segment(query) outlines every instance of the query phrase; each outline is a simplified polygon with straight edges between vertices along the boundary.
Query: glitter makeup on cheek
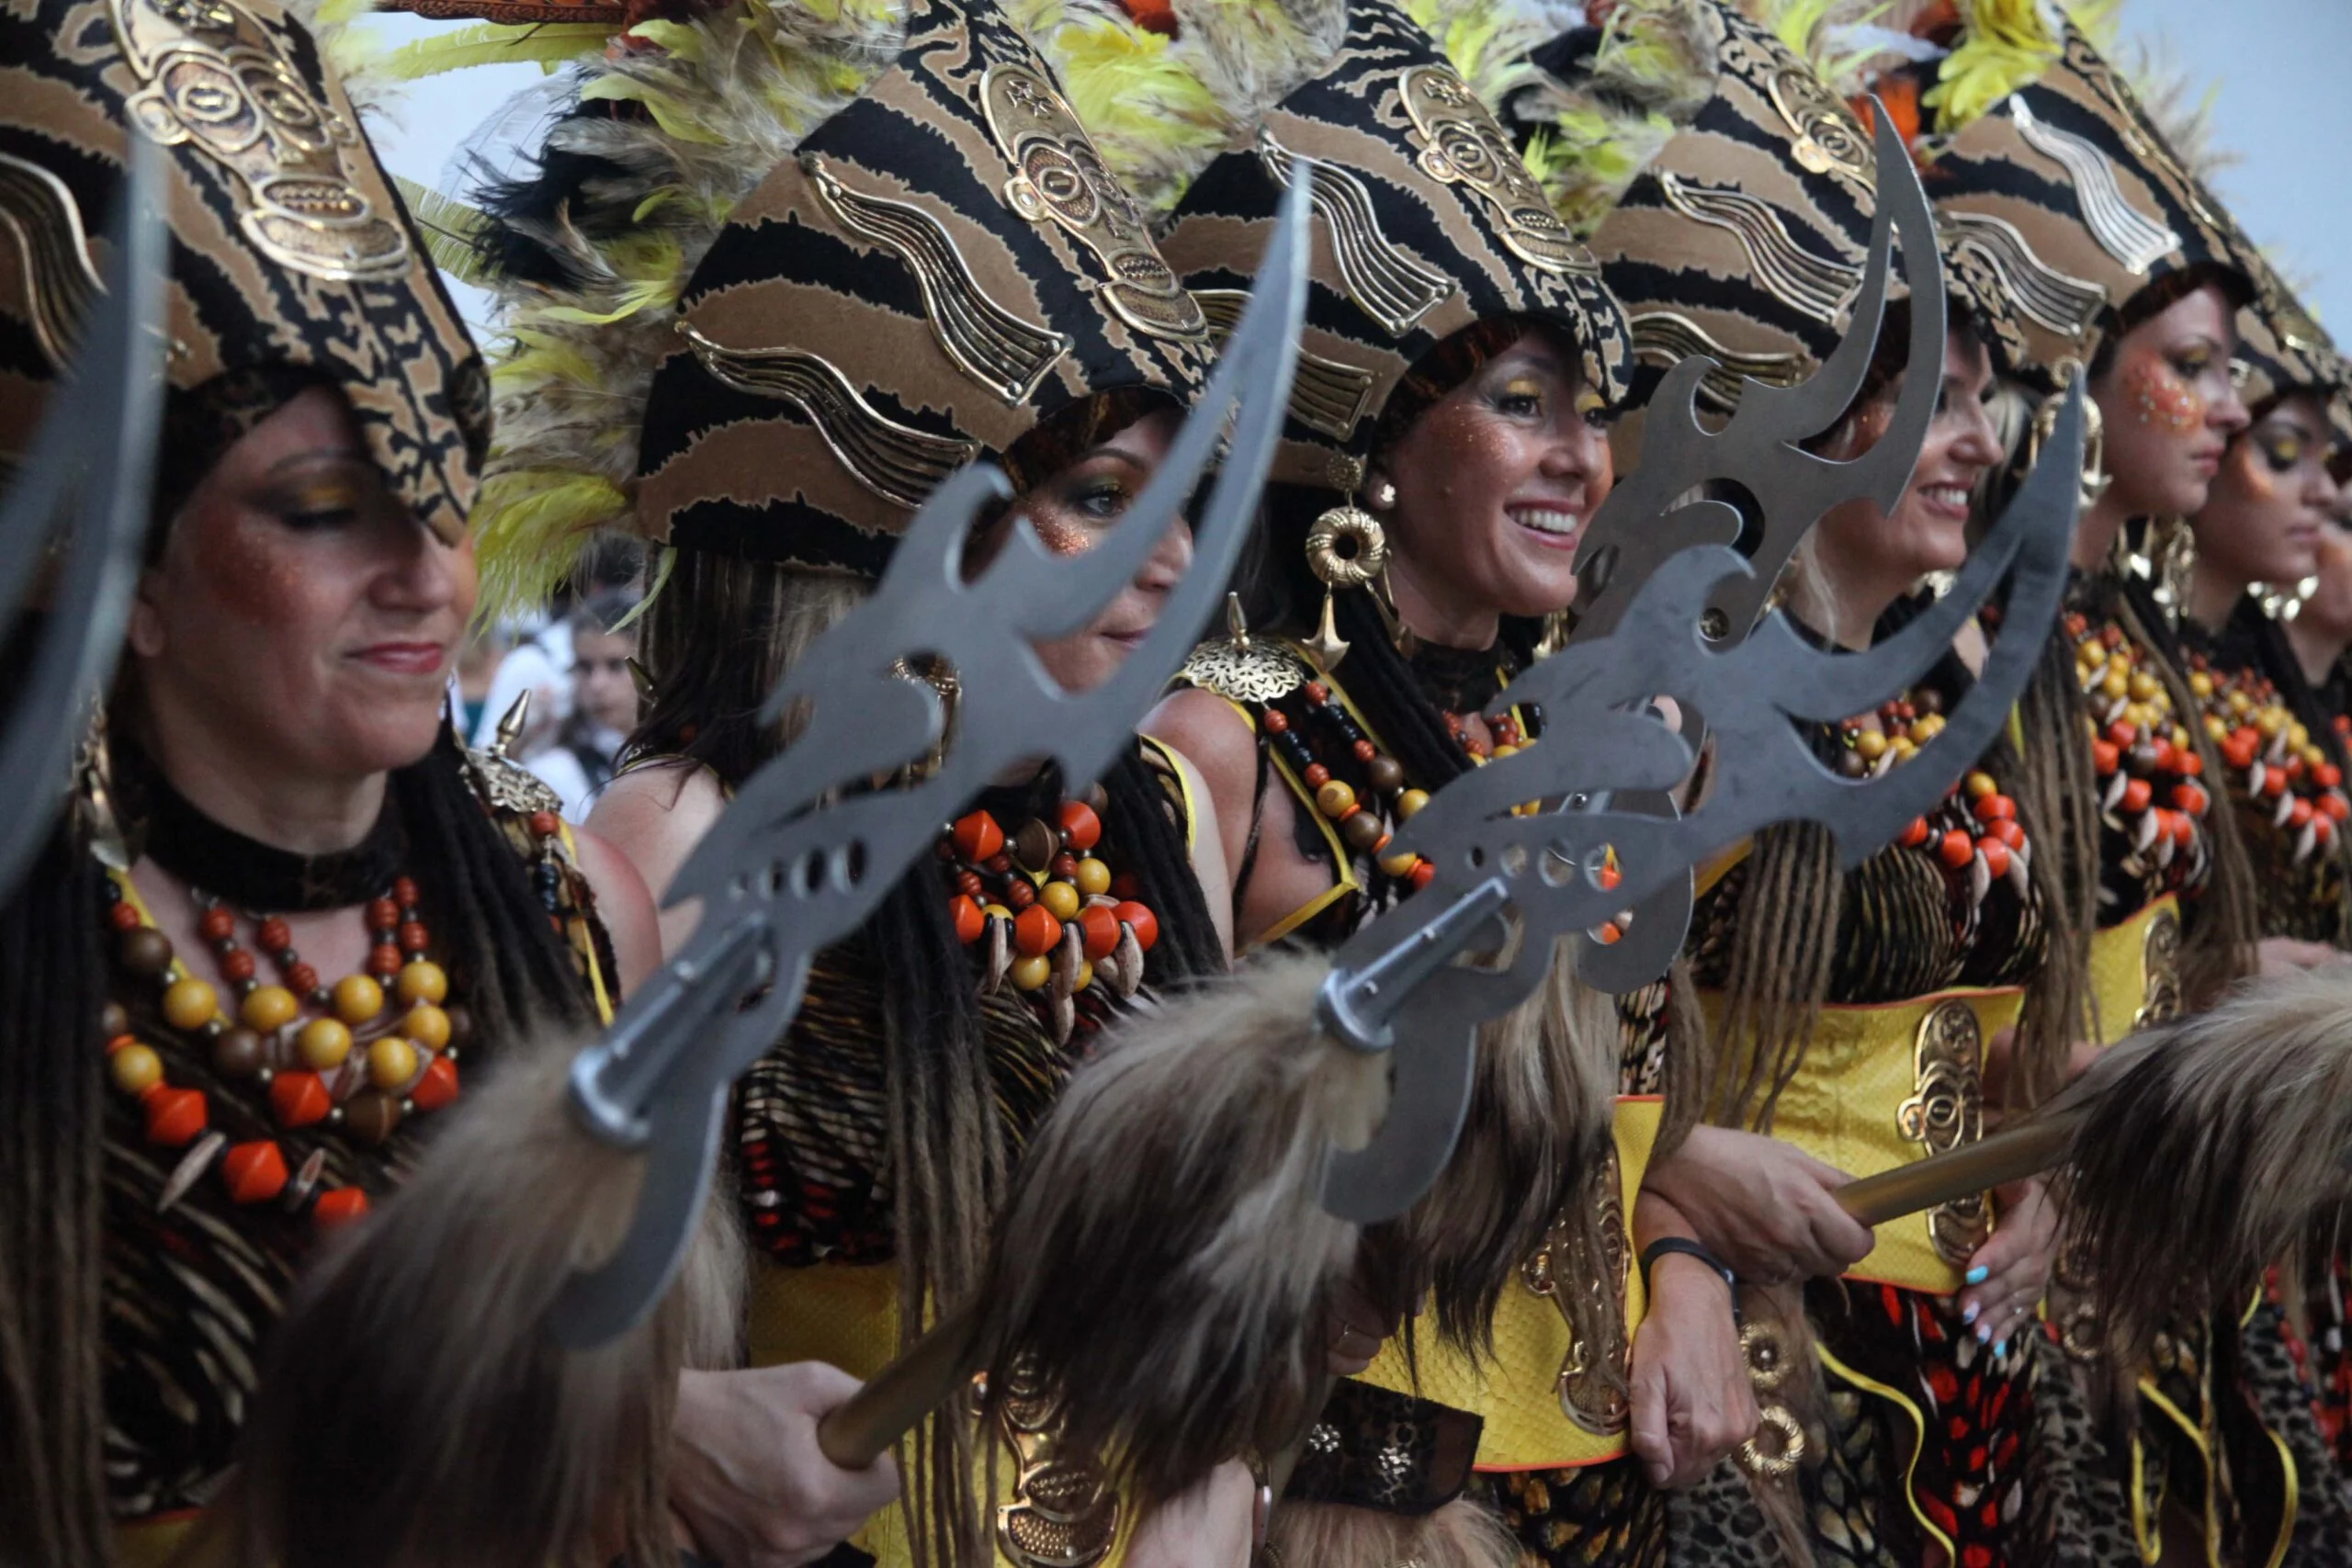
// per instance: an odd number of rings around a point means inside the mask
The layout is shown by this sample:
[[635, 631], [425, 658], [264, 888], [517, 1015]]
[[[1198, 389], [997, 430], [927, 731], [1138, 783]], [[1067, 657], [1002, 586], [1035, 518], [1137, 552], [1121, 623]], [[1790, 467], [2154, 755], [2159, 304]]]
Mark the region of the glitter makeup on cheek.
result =
[[2205, 400], [2159, 355], [2152, 353], [2136, 360], [2125, 369], [2125, 381], [2138, 412], [2140, 424], [2154, 423], [2175, 434], [2188, 434], [2204, 425], [2207, 411]]
[[1091, 547], [1093, 537], [1089, 531], [1049, 511], [1038, 511], [1028, 514], [1041, 542], [1055, 557], [1066, 558], [1082, 554]]

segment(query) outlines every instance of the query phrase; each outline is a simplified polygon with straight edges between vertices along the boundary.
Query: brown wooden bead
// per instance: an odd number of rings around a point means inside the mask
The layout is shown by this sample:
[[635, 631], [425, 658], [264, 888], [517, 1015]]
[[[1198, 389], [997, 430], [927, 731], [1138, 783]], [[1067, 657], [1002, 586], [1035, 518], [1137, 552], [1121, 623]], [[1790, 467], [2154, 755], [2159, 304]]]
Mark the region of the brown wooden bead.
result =
[[250, 1077], [260, 1070], [265, 1061], [264, 1043], [259, 1034], [250, 1028], [236, 1026], [224, 1031], [212, 1043], [211, 1055], [213, 1066], [222, 1077], [236, 1079]]
[[100, 1021], [100, 1034], [103, 1039], [111, 1040], [129, 1032], [130, 1025], [128, 1012], [119, 1003], [109, 1000], [102, 1006]]
[[1358, 810], [1346, 818], [1340, 824], [1340, 834], [1351, 848], [1362, 852], [1371, 852], [1385, 834], [1378, 818], [1372, 812]]
[[1103, 786], [1098, 782], [1089, 785], [1080, 798], [1099, 815], [1106, 815], [1110, 808], [1108, 795]]
[[449, 1031], [448, 1043], [451, 1047], [464, 1046], [471, 1043], [474, 1026], [469, 1010], [461, 1004], [451, 1003], [444, 1006], [443, 1010], [447, 1019]]
[[143, 927], [125, 934], [120, 947], [123, 964], [133, 973], [149, 976], [160, 976], [169, 968], [174, 955], [170, 940], [153, 927]]
[[1367, 766], [1367, 776], [1372, 784], [1383, 794], [1394, 794], [1404, 787], [1405, 776], [1402, 767], [1395, 759], [1383, 755], [1375, 757]]
[[379, 1090], [368, 1089], [355, 1095], [344, 1106], [345, 1124], [353, 1135], [370, 1145], [379, 1145], [389, 1138], [400, 1122], [401, 1114], [397, 1100]]
[[1013, 852], [1018, 863], [1026, 870], [1036, 873], [1046, 872], [1061, 848], [1060, 834], [1044, 820], [1033, 818], [1019, 829], [1013, 839]]

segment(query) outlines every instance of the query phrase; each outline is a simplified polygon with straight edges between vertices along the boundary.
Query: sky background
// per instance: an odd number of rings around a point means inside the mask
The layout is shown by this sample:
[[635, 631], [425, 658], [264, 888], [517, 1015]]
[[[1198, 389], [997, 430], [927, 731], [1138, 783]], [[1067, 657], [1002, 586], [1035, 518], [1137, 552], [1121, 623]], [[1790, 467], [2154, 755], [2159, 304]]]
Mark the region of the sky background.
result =
[[[2213, 93], [2213, 144], [2240, 159], [2215, 177], [2217, 193], [2339, 340], [2352, 334], [2352, 171], [2346, 157], [2352, 82], [2352, 0], [2123, 0], [2123, 41]], [[527, 143], [552, 95], [536, 66], [481, 67], [413, 85], [392, 120], [370, 124], [394, 172], [457, 195], [463, 180], [458, 165], [469, 147]], [[445, 27], [406, 16], [386, 16], [377, 23], [396, 39], [422, 35]], [[460, 306], [478, 327], [486, 325], [483, 301], [460, 288]], [[533, 94], [501, 119], [500, 135], [482, 136], [484, 125], [518, 94]]]

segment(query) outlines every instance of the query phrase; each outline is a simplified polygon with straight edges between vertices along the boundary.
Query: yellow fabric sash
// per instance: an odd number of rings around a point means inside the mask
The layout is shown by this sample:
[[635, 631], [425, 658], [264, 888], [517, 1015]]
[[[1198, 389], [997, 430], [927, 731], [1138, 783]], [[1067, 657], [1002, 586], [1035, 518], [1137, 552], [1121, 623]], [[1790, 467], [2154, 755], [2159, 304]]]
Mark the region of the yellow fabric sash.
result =
[[[1368, 1382], [1479, 1414], [1486, 1420], [1475, 1465], [1481, 1471], [1567, 1469], [1611, 1461], [1628, 1452], [1628, 1428], [1623, 1412], [1593, 1412], [1605, 1430], [1580, 1424], [1567, 1414], [1562, 1396], [1563, 1375], [1577, 1349], [1560, 1307], [1531, 1285], [1525, 1274], [1505, 1292], [1494, 1320], [1495, 1355], [1480, 1363], [1425, 1335], [1417, 1346], [1419, 1376], [1416, 1381], [1398, 1340], [1391, 1340], [1363, 1376]], [[1658, 1097], [1622, 1097], [1617, 1101], [1612, 1124], [1618, 1163], [1621, 1235], [1630, 1235], [1630, 1217], [1657, 1134], [1664, 1105]], [[1645, 1314], [1645, 1290], [1627, 1247], [1622, 1258], [1628, 1346]], [[1574, 1288], [1574, 1269], [1562, 1270], [1556, 1288]]]
[[[1771, 1134], [1857, 1179], [1882, 1173], [1974, 1139], [1980, 1131], [1983, 1044], [2018, 1015], [2023, 993], [2019, 988], [1954, 988], [1897, 1003], [1823, 1008], [1800, 1069], [1778, 1098]], [[1877, 1245], [1846, 1277], [1944, 1296], [1959, 1291], [1966, 1256], [1990, 1232], [1990, 1201], [1976, 1197], [1877, 1226]], [[1721, 993], [1701, 993], [1711, 1032], [1719, 1031], [1723, 1010]]]

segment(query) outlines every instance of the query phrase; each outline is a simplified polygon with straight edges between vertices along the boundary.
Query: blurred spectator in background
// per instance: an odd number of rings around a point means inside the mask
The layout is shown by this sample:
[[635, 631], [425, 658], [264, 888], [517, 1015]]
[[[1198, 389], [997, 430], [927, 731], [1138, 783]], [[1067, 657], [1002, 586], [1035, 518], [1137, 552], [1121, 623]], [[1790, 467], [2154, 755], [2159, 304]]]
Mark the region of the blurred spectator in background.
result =
[[608, 589], [595, 594], [572, 613], [566, 628], [571, 660], [568, 710], [550, 745], [525, 758], [526, 765], [564, 797], [563, 816], [573, 821], [583, 821], [594, 795], [613, 775], [615, 759], [639, 716], [639, 693], [630, 666], [638, 643], [634, 626], [612, 631], [636, 606], [636, 595], [625, 590]]
[[547, 609], [499, 622], [480, 633], [477, 658], [490, 660], [491, 671], [478, 696], [474, 687], [460, 685], [465, 704], [463, 736], [469, 746], [483, 750], [494, 745], [498, 727], [524, 694], [531, 696], [525, 724], [509, 754], [526, 761], [554, 745], [571, 714], [571, 626], [577, 604], [611, 591], [627, 589], [631, 603], [639, 595], [643, 557], [635, 540], [602, 540], [582, 558], [572, 581], [561, 586]]

